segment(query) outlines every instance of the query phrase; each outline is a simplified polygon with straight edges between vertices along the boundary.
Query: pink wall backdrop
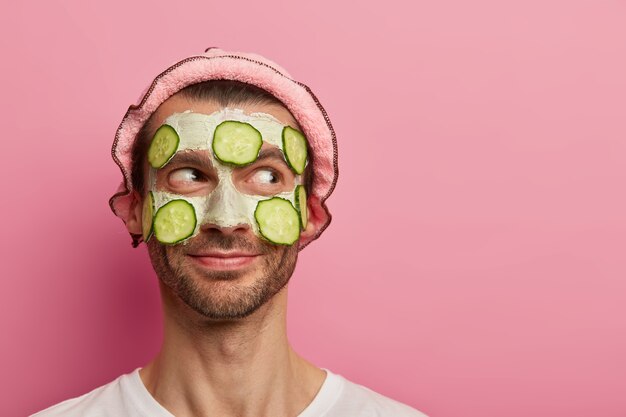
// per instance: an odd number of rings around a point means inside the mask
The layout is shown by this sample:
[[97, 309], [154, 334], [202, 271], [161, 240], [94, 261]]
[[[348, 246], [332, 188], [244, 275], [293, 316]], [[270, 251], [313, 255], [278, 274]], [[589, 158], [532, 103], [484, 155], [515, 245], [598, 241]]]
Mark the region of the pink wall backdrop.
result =
[[626, 2], [617, 0], [433, 1], [390, 0], [383, 2], [284, 1], [228, 2], [91, 2], [70, 0], [6, 3], [1, 16], [3, 148], [2, 177], [2, 290], [0, 294], [0, 416], [21, 416], [84, 393], [148, 362], [159, 349], [161, 317], [157, 285], [144, 248], [133, 250], [123, 225], [109, 210], [107, 201], [121, 177], [109, 154], [113, 136], [126, 109], [155, 75], [177, 60], [211, 46], [261, 53], [280, 63], [318, 95], [331, 116], [338, 135], [341, 179], [329, 204], [335, 219], [323, 237], [304, 251], [290, 287], [289, 332], [294, 347], [313, 362], [437, 417], [626, 417]]

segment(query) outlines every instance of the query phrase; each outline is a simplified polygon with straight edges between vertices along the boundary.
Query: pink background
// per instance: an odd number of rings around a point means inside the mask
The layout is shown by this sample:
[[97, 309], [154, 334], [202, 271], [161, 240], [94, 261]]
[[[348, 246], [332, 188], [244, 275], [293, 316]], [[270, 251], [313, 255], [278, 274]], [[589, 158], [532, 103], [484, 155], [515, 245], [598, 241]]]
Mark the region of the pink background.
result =
[[340, 155], [340, 182], [329, 203], [335, 219], [323, 237], [304, 251], [290, 287], [289, 332], [294, 347], [313, 362], [436, 417], [626, 416], [626, 3], [622, 1], [397, 1], [373, 2], [289, 1], [157, 3], [152, 2], [89, 2], [71, 1], [12, 2], [5, 6], [1, 18], [3, 146], [3, 218], [0, 369], [0, 416], [22, 416], [97, 387], [148, 362], [159, 349], [161, 317], [157, 287], [144, 246], [134, 251], [122, 223], [109, 210], [107, 203], [121, 177], [109, 154], [114, 133], [125, 111], [154, 76], [174, 62], [209, 47], [258, 52], [280, 63], [317, 93], [337, 129]]

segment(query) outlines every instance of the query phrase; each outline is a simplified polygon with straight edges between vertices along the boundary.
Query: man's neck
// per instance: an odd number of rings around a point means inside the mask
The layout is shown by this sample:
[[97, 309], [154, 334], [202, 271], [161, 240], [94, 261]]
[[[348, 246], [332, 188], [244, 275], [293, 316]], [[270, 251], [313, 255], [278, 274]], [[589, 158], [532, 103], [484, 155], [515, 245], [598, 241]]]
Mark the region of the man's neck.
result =
[[141, 380], [154, 398], [171, 413], [178, 417], [191, 416], [233, 416], [244, 417], [273, 416], [296, 417], [313, 399], [319, 390], [325, 378], [325, 372], [311, 364], [297, 354], [289, 345], [286, 334], [286, 318], [287, 286], [268, 302], [248, 317], [236, 321], [210, 322], [200, 316], [162, 286], [161, 290], [164, 308], [164, 342], [161, 350], [155, 359], [140, 371]]

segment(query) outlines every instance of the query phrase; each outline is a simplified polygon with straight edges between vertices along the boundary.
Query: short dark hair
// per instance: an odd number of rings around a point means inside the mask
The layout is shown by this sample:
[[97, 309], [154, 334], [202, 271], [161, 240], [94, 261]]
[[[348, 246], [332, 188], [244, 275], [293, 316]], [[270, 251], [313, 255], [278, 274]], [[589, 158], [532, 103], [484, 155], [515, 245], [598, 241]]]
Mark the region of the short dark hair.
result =
[[[192, 84], [180, 90], [177, 94], [192, 101], [207, 101], [214, 102], [223, 107], [246, 104], [273, 104], [287, 108], [283, 103], [270, 93], [256, 86], [239, 81], [229, 80], [209, 80]], [[143, 195], [145, 191], [145, 183], [143, 169], [145, 157], [155, 129], [154, 122], [154, 112], [147, 120], [137, 134], [132, 149], [131, 177], [132, 187]], [[313, 179], [312, 160], [313, 156], [309, 147], [308, 158], [308, 163], [303, 175], [304, 184], [307, 195], [311, 195]]]

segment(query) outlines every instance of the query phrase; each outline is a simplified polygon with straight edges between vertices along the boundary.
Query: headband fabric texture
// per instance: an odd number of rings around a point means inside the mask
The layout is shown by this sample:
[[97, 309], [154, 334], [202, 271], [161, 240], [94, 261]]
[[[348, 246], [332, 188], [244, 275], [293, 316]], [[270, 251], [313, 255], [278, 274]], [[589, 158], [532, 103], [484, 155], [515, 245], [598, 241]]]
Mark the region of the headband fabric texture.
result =
[[[308, 141], [309, 153], [312, 157], [313, 181], [310, 197], [317, 198], [328, 215], [328, 220], [319, 229], [314, 237], [306, 243], [299, 246], [299, 251], [319, 237], [331, 222], [331, 216], [325, 202], [334, 189], [338, 176], [337, 145], [335, 133], [330, 120], [324, 108], [308, 86], [291, 78], [288, 72], [274, 62], [255, 53], [231, 52], [210, 46], [203, 54], [188, 57], [175, 63], [158, 75], [143, 91], [135, 104], [130, 105], [117, 130], [112, 148], [112, 157], [120, 168], [123, 178], [116, 192], [108, 201], [112, 211], [126, 223], [129, 217], [133, 190], [131, 179], [132, 166], [132, 150], [137, 134], [148, 119], [166, 99], [189, 85], [209, 80], [232, 80], [251, 84], [265, 90], [280, 100], [291, 113], [300, 126]], [[131, 234], [134, 248], [142, 241], [142, 235]]]

